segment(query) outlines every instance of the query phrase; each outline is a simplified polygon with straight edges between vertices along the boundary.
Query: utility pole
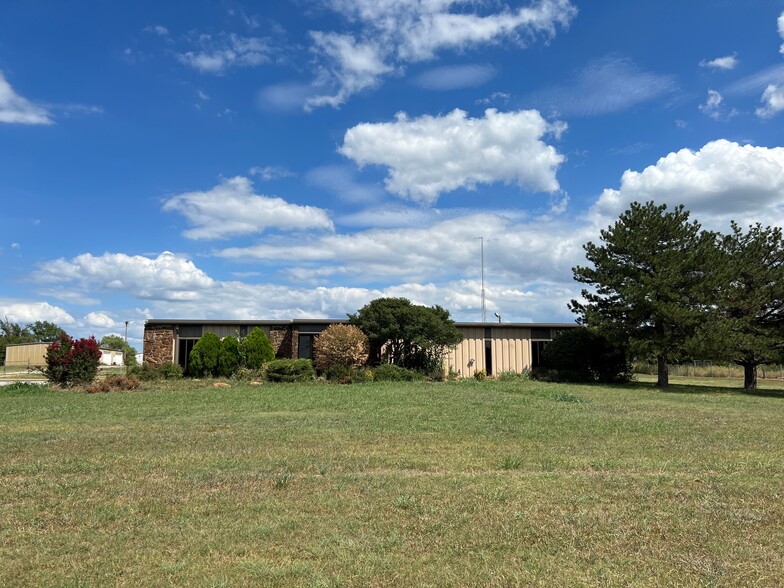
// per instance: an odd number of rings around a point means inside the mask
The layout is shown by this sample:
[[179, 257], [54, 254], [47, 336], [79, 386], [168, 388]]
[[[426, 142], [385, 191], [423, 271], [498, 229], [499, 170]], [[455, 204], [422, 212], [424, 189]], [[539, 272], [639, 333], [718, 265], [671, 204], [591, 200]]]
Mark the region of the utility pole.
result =
[[125, 341], [127, 344], [128, 340], [128, 326], [129, 322], [127, 319], [125, 322]]

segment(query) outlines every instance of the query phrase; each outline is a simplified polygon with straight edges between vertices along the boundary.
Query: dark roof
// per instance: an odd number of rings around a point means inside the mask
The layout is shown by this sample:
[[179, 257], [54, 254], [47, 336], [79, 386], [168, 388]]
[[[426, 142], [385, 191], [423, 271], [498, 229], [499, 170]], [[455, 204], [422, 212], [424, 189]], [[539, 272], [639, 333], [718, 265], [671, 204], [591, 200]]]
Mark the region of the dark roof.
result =
[[[233, 319], [219, 320], [179, 319], [148, 319], [144, 324], [153, 325], [166, 325], [170, 324], [183, 325], [193, 324], [210, 325], [282, 325], [291, 324], [295, 325], [302, 324], [323, 324], [348, 323], [347, 319], [304, 318], [300, 319], [262, 320]], [[541, 323], [485, 322], [455, 322], [457, 327], [496, 327], [519, 328], [570, 328], [580, 326], [575, 323], [555, 323], [545, 322]]]

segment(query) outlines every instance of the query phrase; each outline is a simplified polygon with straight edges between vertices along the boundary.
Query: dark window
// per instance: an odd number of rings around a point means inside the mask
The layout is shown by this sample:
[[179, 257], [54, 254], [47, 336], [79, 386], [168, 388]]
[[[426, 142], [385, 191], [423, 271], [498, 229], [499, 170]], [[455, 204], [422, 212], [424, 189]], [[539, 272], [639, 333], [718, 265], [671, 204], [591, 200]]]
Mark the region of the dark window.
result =
[[198, 339], [179, 339], [179, 346], [177, 362], [183, 369], [187, 375], [188, 372], [189, 355]]
[[198, 338], [202, 336], [203, 332], [202, 325], [187, 325], [179, 325], [179, 337], [194, 337]]
[[313, 359], [313, 343], [314, 335], [308, 334], [300, 334], [298, 337], [298, 359]]
[[534, 340], [551, 340], [551, 328], [533, 327], [531, 330], [531, 338]]
[[248, 326], [246, 325], [241, 325], [239, 329], [239, 337], [242, 339], [246, 337], [248, 333]]
[[320, 333], [327, 328], [330, 324], [323, 323], [307, 324], [303, 323], [303, 324], [296, 325], [297, 330], [301, 333], [315, 334]]
[[532, 341], [532, 361], [531, 368], [541, 367], [541, 354], [548, 342], [546, 341]]
[[489, 339], [492, 338], [492, 332], [490, 327], [485, 327], [484, 330], [484, 335], [485, 339]]
[[492, 351], [492, 341], [486, 339], [485, 344], [485, 368], [487, 376], [491, 376], [493, 372]]

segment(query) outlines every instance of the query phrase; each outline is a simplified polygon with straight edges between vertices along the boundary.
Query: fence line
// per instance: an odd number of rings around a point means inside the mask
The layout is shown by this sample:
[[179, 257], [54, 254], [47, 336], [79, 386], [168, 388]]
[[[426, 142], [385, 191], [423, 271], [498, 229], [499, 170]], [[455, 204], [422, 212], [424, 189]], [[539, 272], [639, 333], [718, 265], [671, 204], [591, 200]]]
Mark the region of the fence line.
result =
[[[734, 364], [714, 363], [710, 361], [693, 361], [674, 364], [668, 364], [669, 374], [673, 376], [744, 378], [744, 367]], [[758, 379], [784, 379], [784, 365], [778, 364], [758, 365]], [[656, 375], [657, 371], [657, 364], [653, 362], [634, 362], [633, 367], [633, 373]]]

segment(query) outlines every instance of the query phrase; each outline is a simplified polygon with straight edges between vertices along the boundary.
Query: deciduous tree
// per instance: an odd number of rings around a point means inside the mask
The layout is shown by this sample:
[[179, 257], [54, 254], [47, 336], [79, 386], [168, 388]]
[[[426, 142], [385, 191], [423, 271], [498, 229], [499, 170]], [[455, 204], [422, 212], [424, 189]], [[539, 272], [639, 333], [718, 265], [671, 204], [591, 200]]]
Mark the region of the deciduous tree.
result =
[[441, 370], [443, 357], [447, 349], [459, 343], [463, 338], [462, 334], [455, 326], [447, 310], [437, 305], [432, 308], [413, 304], [406, 298], [380, 298], [371, 302], [353, 315], [348, 315], [351, 323], [359, 327], [368, 337], [370, 344], [370, 354], [371, 362], [377, 364], [382, 362], [391, 363], [411, 369], [433, 374]]

